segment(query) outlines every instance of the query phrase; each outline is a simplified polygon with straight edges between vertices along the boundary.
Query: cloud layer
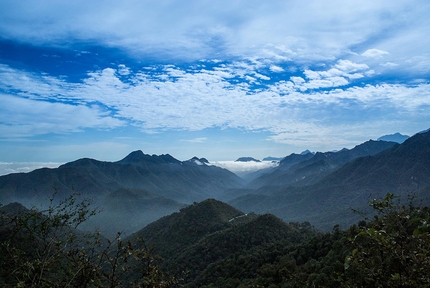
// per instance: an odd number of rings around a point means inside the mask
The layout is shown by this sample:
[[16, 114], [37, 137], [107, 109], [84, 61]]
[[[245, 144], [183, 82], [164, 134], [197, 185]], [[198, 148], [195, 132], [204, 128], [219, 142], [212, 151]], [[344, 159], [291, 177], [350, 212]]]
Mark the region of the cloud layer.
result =
[[[55, 1], [39, 0], [36, 6], [30, 1], [5, 1], [0, 2], [0, 80], [0, 139], [6, 141], [46, 135], [93, 131], [112, 131], [128, 127], [150, 134], [174, 131], [201, 131], [214, 128], [265, 132], [267, 142], [300, 146], [299, 151], [336, 143], [336, 147], [358, 143], [366, 133], [370, 137], [398, 131], [408, 135], [428, 127], [430, 98], [430, 37], [426, 37], [430, 28], [430, 2], [423, 0], [412, 3], [408, 1], [269, 1], [177, 1]], [[195, 137], [184, 136], [179, 142], [198, 145], [210, 142], [211, 136], [201, 134]]]
[[427, 34], [429, 22], [428, 13], [430, 5], [427, 1], [416, 1], [412, 4], [408, 1], [337, 1], [323, 2], [317, 0], [305, 1], [287, 1], [275, 0], [268, 3], [253, 0], [249, 1], [202, 1], [194, 0], [183, 2], [165, 0], [157, 2], [151, 1], [76, 1], [70, 2], [41, 0], [35, 5], [30, 1], [2, 1], [0, 13], [0, 32], [5, 37], [43, 44], [69, 45], [76, 41], [97, 42], [110, 46], [124, 48], [134, 53], [142, 55], [148, 54], [179, 59], [197, 59], [231, 56], [275, 58], [308, 61], [312, 59], [329, 59], [343, 55], [353, 48], [360, 54], [371, 48], [389, 52], [396, 59], [406, 61], [400, 57], [403, 50], [414, 50], [416, 54], [428, 54], [426, 45], [414, 45], [418, 39], [420, 43], [429, 44], [429, 40], [417, 38]]
[[[77, 131], [84, 128], [114, 128], [130, 124], [148, 132], [157, 132], [169, 129], [196, 131], [211, 127], [269, 131], [275, 135], [270, 139], [284, 143], [291, 143], [305, 137], [303, 144], [307, 141], [319, 141], [319, 134], [333, 135], [337, 130], [339, 134], [353, 127], [366, 129], [381, 123], [395, 125], [400, 115], [412, 120], [426, 119], [426, 109], [430, 102], [430, 88], [428, 83], [416, 84], [383, 84], [350, 86], [358, 79], [368, 78], [375, 73], [367, 65], [341, 59], [325, 70], [314, 71], [309, 69], [302, 71], [302, 77], [292, 76], [285, 80], [269, 81], [270, 77], [259, 71], [272, 67], [261, 63], [252, 65], [247, 62], [222, 63], [209, 68], [203, 63], [197, 66], [183, 68], [171, 65], [148, 67], [133, 72], [122, 63], [116, 69], [107, 68], [89, 73], [82, 83], [71, 83], [53, 77], [20, 71], [4, 65], [0, 67], [0, 88], [4, 91], [1, 117], [0, 131], [3, 137], [16, 137], [55, 132], [60, 133]], [[202, 138], [187, 141], [205, 141]], [[356, 131], [357, 136], [362, 131]]]

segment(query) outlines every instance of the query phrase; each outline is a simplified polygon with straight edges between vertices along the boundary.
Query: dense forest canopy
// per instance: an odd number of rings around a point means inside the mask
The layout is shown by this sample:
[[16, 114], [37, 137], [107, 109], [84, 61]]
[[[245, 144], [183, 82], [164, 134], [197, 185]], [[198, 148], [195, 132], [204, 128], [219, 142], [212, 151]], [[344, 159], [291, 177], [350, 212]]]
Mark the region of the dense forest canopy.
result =
[[[184, 238], [176, 249], [176, 254], [168, 255], [162, 234], [149, 246], [147, 241], [134, 235], [122, 240], [120, 235], [111, 241], [96, 233], [82, 233], [77, 228], [96, 212], [89, 208], [88, 202], [78, 202], [73, 196], [49, 207], [46, 211], [29, 210], [17, 203], [1, 207], [1, 266], [0, 283], [5, 287], [233, 287], [430, 287], [430, 212], [428, 208], [413, 204], [413, 199], [403, 203], [392, 194], [388, 194], [383, 198], [370, 201], [376, 215], [372, 218], [366, 218], [344, 231], [336, 225], [331, 232], [324, 233], [316, 231], [309, 223], [286, 223], [272, 215], [246, 215], [222, 202], [209, 200], [194, 204], [161, 220], [169, 222], [172, 226], [152, 227], [152, 231], [162, 231], [169, 237], [180, 229], [188, 229], [190, 238]], [[192, 217], [211, 224], [208, 231], [202, 233], [193, 231]], [[161, 244], [158, 250], [163, 257], [155, 255], [157, 240]]]

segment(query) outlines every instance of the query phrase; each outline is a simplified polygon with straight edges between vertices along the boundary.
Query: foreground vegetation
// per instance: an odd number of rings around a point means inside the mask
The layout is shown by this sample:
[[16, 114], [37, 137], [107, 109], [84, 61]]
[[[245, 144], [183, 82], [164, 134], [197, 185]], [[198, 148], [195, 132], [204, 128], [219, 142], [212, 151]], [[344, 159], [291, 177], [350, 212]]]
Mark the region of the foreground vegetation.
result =
[[121, 240], [120, 232], [114, 240], [105, 239], [99, 232], [89, 233], [80, 232], [77, 228], [90, 217], [96, 214], [95, 210], [90, 209], [90, 202], [86, 200], [78, 202], [75, 194], [58, 203], [54, 204], [54, 199], [50, 198], [50, 205], [46, 210], [40, 211], [34, 209], [28, 210], [17, 202], [4, 207], [1, 214], [0, 243], [0, 264], [2, 268], [0, 272], [0, 287], [169, 287], [176, 283], [174, 279], [165, 276], [158, 268], [157, 264], [158, 258], [151, 254], [151, 250], [146, 247], [142, 241], [135, 244]]
[[[414, 205], [412, 199], [405, 204], [391, 194], [387, 194], [384, 199], [375, 199], [370, 203], [376, 214], [373, 218], [365, 219], [343, 231], [336, 225], [330, 233], [316, 232], [309, 223], [286, 223], [271, 215], [266, 215], [238, 218], [236, 210], [227, 209], [218, 203], [210, 202], [222, 222], [216, 222], [213, 217], [205, 217], [209, 211], [196, 204], [179, 212], [180, 226], [169, 217], [159, 223], [171, 223], [158, 228], [158, 235], [179, 235], [175, 243], [175, 249], [170, 249], [169, 241], [160, 242], [160, 248], [156, 251], [164, 257], [163, 261], [137, 237], [121, 240], [120, 235], [112, 241], [105, 239], [98, 233], [82, 233], [75, 229], [97, 212], [90, 209], [88, 201], [78, 202], [73, 196], [55, 205], [53, 201], [46, 211], [28, 210], [18, 204], [2, 207], [0, 238], [1, 260], [0, 285], [4, 287], [250, 287], [430, 287], [430, 217], [428, 208]], [[211, 225], [200, 226], [194, 221], [207, 218]], [[181, 237], [179, 228], [188, 231], [186, 237]], [[229, 221], [231, 215], [241, 222]], [[161, 270], [173, 275], [182, 275], [175, 279]], [[210, 228], [207, 232], [203, 230], [206, 226]]]

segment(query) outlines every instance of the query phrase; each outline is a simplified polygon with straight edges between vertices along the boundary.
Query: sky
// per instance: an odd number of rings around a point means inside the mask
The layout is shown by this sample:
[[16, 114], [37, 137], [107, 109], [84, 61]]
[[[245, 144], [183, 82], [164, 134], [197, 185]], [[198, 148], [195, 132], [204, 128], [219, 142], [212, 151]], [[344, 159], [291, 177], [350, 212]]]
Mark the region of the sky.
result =
[[260, 1], [249, 0], [121, 1], [17, 1], [1, 0], [0, 9], [0, 173], [30, 170], [39, 165], [53, 166], [85, 157], [106, 161], [118, 161], [132, 151], [141, 150], [147, 154], [169, 154], [180, 160], [203, 156], [210, 161], [228, 161], [247, 156], [259, 159], [270, 156], [282, 157], [308, 149], [312, 151], [327, 151], [351, 148], [365, 141], [396, 132], [411, 135], [430, 127], [430, 4], [427, 0], [407, 1], [356, 1], [282, 0]]

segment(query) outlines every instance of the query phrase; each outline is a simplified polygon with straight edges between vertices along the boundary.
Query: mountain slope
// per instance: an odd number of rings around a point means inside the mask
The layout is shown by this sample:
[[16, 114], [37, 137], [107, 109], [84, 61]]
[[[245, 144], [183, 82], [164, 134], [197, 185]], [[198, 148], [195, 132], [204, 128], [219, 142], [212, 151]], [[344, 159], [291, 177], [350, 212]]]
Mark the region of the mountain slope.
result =
[[174, 259], [169, 259], [168, 263], [163, 264], [169, 270], [184, 271], [188, 271], [187, 280], [192, 282], [202, 274], [207, 274], [206, 271], [210, 266], [226, 260], [233, 257], [238, 254], [245, 254], [252, 249], [269, 245], [278, 242], [282, 242], [286, 245], [296, 244], [314, 235], [312, 228], [309, 226], [304, 226], [288, 224], [271, 214], [266, 214], [257, 216], [251, 220], [208, 235], [187, 249], [183, 249], [181, 254]]
[[148, 245], [156, 245], [156, 252], [160, 254], [163, 258], [172, 257], [178, 253], [184, 248], [192, 245], [205, 235], [224, 229], [229, 226], [230, 220], [244, 213], [222, 202], [212, 199], [207, 199], [200, 203], [196, 203], [182, 209], [178, 212], [162, 218], [148, 225], [128, 238], [132, 239], [141, 238], [145, 240]]
[[188, 271], [185, 281], [192, 287], [191, 282], [201, 275], [211, 265], [248, 250], [278, 242], [289, 243], [298, 243], [316, 234], [310, 224], [288, 224], [275, 216], [269, 214], [263, 215], [246, 215], [225, 203], [213, 199], [209, 199], [202, 202], [193, 204], [177, 213], [172, 214], [152, 223], [124, 240], [134, 242], [138, 238], [143, 238], [147, 246], [155, 246], [155, 251], [164, 259], [160, 266], [171, 273], [180, 273], [184, 271]]
[[336, 223], [346, 226], [355, 222], [360, 217], [350, 211], [350, 208], [365, 209], [369, 200], [374, 197], [383, 195], [388, 192], [405, 196], [409, 193], [417, 193], [419, 198], [429, 203], [425, 193], [429, 191], [430, 181], [430, 132], [415, 135], [404, 142], [373, 156], [362, 157], [351, 161], [312, 185], [297, 187], [288, 186], [264, 187], [253, 191], [254, 195], [249, 195], [238, 198], [229, 203], [245, 212], [253, 211], [259, 213], [270, 212], [288, 221], [309, 221], [320, 229], [330, 230]]
[[394, 146], [396, 144], [392, 142], [370, 140], [357, 146], [352, 149], [343, 149], [337, 152], [327, 152], [323, 153], [319, 152], [315, 154], [310, 153], [304, 154], [292, 154], [281, 161], [279, 166], [270, 173], [261, 176], [246, 186], [252, 188], [257, 188], [269, 185], [293, 185], [297, 186], [308, 185], [316, 182], [342, 165], [354, 159], [361, 157], [374, 155]]
[[142, 189], [154, 194], [182, 202], [190, 203], [212, 197], [226, 189], [240, 187], [243, 181], [235, 174], [225, 169], [209, 165], [198, 165], [193, 162], [186, 161], [182, 162], [169, 155], [146, 155], [136, 150], [123, 159], [117, 162], [104, 162], [86, 158], [67, 163], [55, 169], [39, 169], [29, 173], [23, 173], [0, 176], [0, 201], [5, 202], [17, 201], [22, 202], [30, 202], [43, 201], [53, 194], [55, 189], [59, 195], [69, 195], [73, 190], [78, 191], [95, 200], [103, 199], [112, 192], [120, 188], [135, 189]]
[[[247, 194], [273, 194], [279, 187], [292, 186], [301, 186], [312, 185], [331, 173], [344, 164], [354, 159], [365, 156], [374, 155], [392, 147], [398, 144], [391, 142], [371, 140], [356, 146], [352, 149], [343, 149], [337, 152], [314, 153], [291, 154], [283, 159], [278, 167], [272, 168], [259, 176], [249, 183], [243, 188], [237, 188], [224, 191], [221, 199], [225, 201], [229, 201]], [[267, 210], [257, 210], [262, 214]]]

